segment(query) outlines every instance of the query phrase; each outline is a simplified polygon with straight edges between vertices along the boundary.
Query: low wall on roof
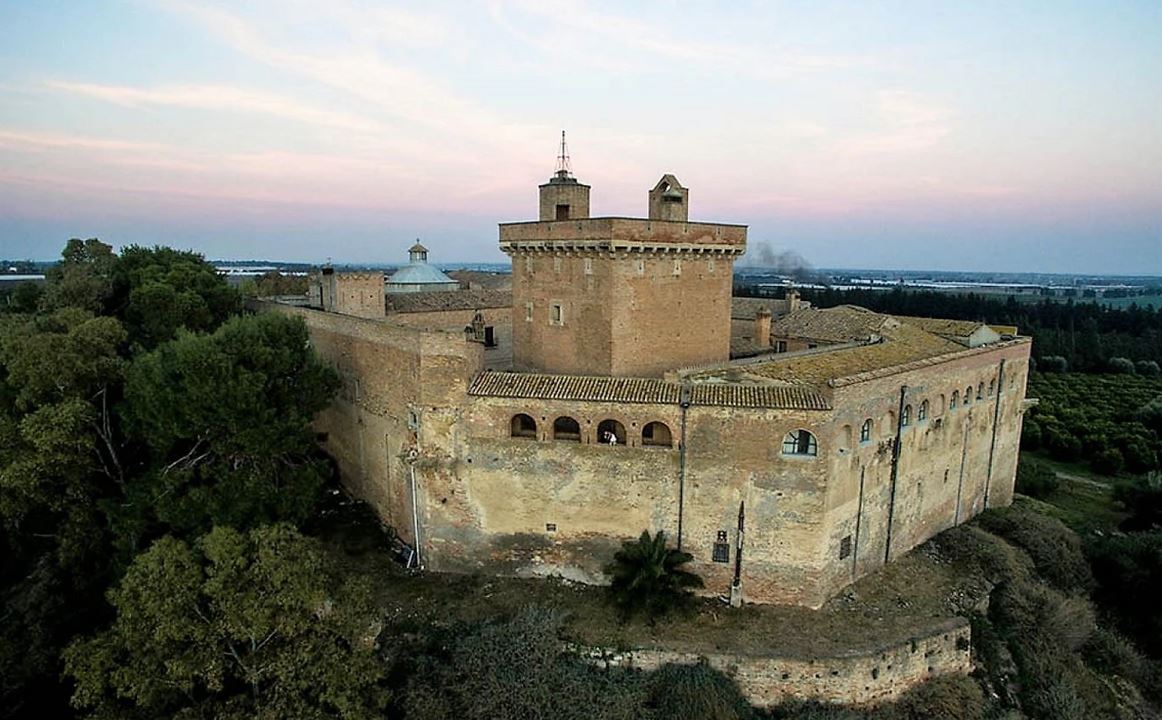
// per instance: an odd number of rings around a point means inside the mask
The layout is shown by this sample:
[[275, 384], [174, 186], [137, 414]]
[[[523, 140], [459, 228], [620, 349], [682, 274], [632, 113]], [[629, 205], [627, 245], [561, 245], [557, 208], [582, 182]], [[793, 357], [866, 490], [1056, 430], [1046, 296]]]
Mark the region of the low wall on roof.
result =
[[967, 674], [972, 670], [969, 622], [963, 618], [955, 618], [899, 643], [866, 652], [858, 652], [836, 657], [806, 658], [782, 657], [760, 657], [723, 653], [702, 654], [661, 649], [640, 649], [621, 652], [595, 649], [586, 653], [595, 662], [603, 665], [655, 670], [667, 664], [693, 664], [704, 662], [732, 678], [748, 701], [759, 707], [769, 707], [791, 700], [817, 700], [832, 703], [871, 705], [896, 699], [905, 692], [927, 680], [942, 676]]

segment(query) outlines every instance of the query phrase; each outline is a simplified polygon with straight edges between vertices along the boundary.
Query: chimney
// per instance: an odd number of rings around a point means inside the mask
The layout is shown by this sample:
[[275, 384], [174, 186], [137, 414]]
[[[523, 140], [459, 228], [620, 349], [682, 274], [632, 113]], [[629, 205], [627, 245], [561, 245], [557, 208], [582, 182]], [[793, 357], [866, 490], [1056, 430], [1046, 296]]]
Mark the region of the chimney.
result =
[[769, 309], [762, 307], [757, 310], [755, 316], [754, 336], [753, 339], [755, 343], [765, 347], [769, 347], [771, 343], [771, 330], [772, 314]]
[[785, 296], [787, 301], [788, 313], [792, 313], [798, 310], [800, 306], [800, 295], [798, 291], [794, 289], [787, 289]]

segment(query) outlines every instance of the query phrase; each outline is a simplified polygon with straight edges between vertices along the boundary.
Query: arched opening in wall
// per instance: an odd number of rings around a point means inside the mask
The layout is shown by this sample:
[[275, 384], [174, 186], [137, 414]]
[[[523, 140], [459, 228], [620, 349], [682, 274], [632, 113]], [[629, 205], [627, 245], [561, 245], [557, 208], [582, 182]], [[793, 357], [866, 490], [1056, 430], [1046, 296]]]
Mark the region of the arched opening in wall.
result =
[[567, 416], [557, 417], [553, 424], [553, 439], [559, 441], [580, 442], [580, 424], [574, 419]]
[[646, 424], [642, 430], [642, 445], [652, 447], [673, 447], [672, 435], [668, 426], [661, 422], [655, 421]]
[[912, 419], [912, 406], [909, 404], [903, 408], [902, 420], [901, 425], [905, 427], [911, 425]]
[[510, 436], [514, 438], [518, 438], [537, 439], [537, 428], [535, 420], [531, 416], [522, 413], [513, 416], [511, 422]]
[[920, 404], [917, 411], [917, 422], [924, 422], [928, 419], [929, 406], [929, 402], [926, 398]]
[[951, 396], [949, 408], [953, 410], [957, 408], [959, 404], [959, 391], [954, 391]]
[[865, 420], [861, 427], [860, 436], [860, 443], [866, 443], [871, 441], [873, 422], [870, 418]]
[[597, 438], [599, 443], [611, 445], [628, 444], [628, 436], [623, 425], [618, 421], [611, 419], [607, 419], [599, 422]]
[[944, 394], [940, 394], [938, 398], [936, 410], [935, 411], [937, 416], [943, 416], [946, 410], [946, 398]]
[[984, 386], [983, 382], [978, 384], [976, 398], [978, 401], [983, 399], [983, 394]]
[[996, 383], [995, 379], [991, 379], [988, 388], [988, 396], [992, 397], [995, 393]]
[[817, 442], [815, 436], [811, 433], [805, 430], [800, 429], [789, 432], [784, 438], [782, 448], [782, 454], [786, 455], [809, 456], [817, 456]]
[[844, 425], [841, 430], [840, 437], [840, 445], [839, 449], [841, 453], [848, 450], [852, 447], [853, 433], [852, 425]]
[[965, 406], [970, 405], [973, 390], [971, 386], [965, 387], [963, 398], [963, 402]]

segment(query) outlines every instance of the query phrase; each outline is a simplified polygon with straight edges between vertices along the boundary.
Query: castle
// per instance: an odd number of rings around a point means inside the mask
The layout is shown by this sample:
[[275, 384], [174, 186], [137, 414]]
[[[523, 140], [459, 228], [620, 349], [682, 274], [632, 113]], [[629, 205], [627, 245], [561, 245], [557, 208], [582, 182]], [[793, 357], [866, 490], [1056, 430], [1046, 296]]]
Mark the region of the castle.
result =
[[731, 298], [733, 262], [746, 251], [746, 226], [689, 222], [689, 190], [667, 174], [649, 192], [647, 218], [590, 217], [588, 187], [560, 163], [554, 176], [539, 188], [539, 220], [500, 224], [500, 248], [512, 258], [512, 293], [488, 290], [386, 293], [383, 273], [321, 273], [312, 290], [310, 307], [260, 302], [261, 308], [303, 317], [317, 350], [344, 378], [340, 396], [316, 421], [319, 434], [351, 492], [368, 501], [429, 570], [556, 576], [601, 583], [605, 566], [624, 540], [661, 529], [693, 559], [707, 593], [729, 595], [735, 601], [818, 606], [840, 589], [940, 532], [992, 507], [1012, 502], [1031, 341], [1010, 327], [879, 314], [854, 306], [814, 309], [790, 294], [783, 302]]

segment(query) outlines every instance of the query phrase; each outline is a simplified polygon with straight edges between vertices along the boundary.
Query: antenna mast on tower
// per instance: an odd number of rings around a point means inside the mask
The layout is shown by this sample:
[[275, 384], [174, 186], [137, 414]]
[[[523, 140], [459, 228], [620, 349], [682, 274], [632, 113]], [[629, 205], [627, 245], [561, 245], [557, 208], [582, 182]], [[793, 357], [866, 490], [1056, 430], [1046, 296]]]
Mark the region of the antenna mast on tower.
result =
[[572, 177], [571, 163], [567, 148], [565, 132], [562, 129], [559, 153], [557, 159], [555, 176], [562, 178], [568, 178]]

